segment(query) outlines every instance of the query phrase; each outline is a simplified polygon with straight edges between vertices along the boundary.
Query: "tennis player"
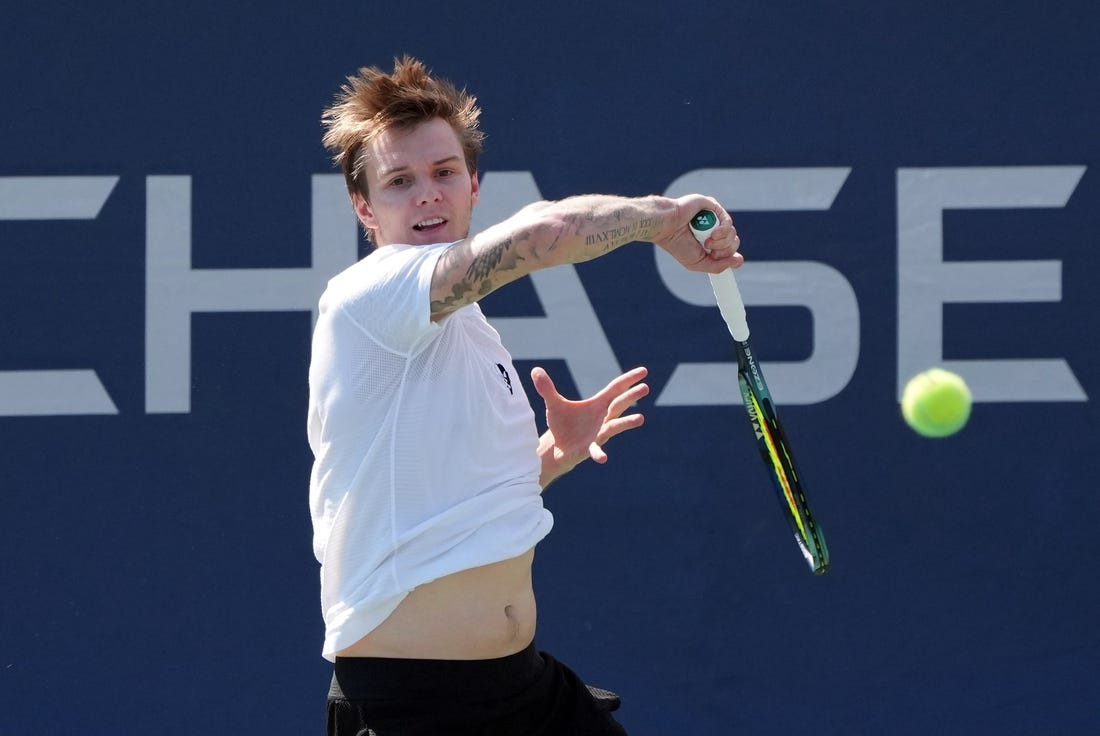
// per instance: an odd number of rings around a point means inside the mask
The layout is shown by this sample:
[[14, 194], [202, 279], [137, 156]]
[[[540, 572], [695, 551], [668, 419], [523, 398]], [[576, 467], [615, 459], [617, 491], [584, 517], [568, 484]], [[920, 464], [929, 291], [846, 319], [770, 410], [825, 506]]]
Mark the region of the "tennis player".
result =
[[[309, 375], [308, 439], [315, 457], [310, 492], [315, 554], [321, 565], [321, 595], [325, 632], [323, 655], [335, 663], [328, 701], [328, 733], [338, 736], [445, 734], [625, 734], [612, 715], [618, 698], [587, 686], [569, 668], [535, 647], [536, 607], [531, 571], [535, 545], [551, 530], [552, 518], [540, 495], [549, 484], [587, 458], [604, 464], [606, 441], [643, 423], [642, 415], [625, 411], [648, 393], [644, 367], [628, 371], [586, 401], [566, 401], [543, 368], [532, 369], [533, 386], [545, 402], [548, 430], [541, 438], [509, 354], [479, 308], [479, 298], [538, 269], [591, 260], [637, 240], [655, 242], [689, 270], [714, 273], [742, 264], [732, 219], [712, 198], [694, 195], [679, 198], [588, 195], [531, 205], [500, 223], [470, 238], [471, 212], [479, 197], [477, 166], [483, 141], [476, 99], [406, 56], [388, 73], [375, 67], [359, 69], [324, 113], [324, 143], [345, 175], [352, 206], [375, 248], [368, 256], [332, 279], [320, 301]], [[703, 250], [688, 229], [689, 218], [704, 207], [719, 213], [721, 223]]]

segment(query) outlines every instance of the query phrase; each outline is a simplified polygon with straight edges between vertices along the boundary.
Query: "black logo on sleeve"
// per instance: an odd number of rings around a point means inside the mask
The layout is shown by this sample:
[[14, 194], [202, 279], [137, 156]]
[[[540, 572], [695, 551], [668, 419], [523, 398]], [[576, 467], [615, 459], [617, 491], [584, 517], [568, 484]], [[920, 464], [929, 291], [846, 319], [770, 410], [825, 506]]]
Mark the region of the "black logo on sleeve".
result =
[[513, 394], [513, 390], [509, 374], [503, 364], [498, 363], [496, 364], [507, 386], [510, 395]]

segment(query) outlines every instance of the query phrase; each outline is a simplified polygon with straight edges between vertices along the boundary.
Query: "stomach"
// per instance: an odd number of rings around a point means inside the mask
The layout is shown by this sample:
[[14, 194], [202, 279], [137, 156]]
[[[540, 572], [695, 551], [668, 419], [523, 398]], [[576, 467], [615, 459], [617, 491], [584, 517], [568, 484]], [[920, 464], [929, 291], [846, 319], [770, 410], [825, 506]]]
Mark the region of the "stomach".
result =
[[382, 624], [351, 646], [336, 653], [339, 657], [375, 657], [466, 660], [499, 658], [519, 652], [534, 640], [537, 615], [532, 579], [534, 548], [517, 557], [448, 575], [414, 589]]

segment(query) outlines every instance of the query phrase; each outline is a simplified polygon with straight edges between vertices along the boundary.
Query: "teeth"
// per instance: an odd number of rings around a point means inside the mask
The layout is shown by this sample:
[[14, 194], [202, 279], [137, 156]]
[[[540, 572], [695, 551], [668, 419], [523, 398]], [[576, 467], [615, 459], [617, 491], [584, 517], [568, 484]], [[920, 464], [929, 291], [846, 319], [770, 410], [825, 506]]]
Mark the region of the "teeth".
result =
[[433, 218], [431, 219], [425, 220], [417, 223], [414, 228], [418, 229], [422, 229], [428, 227], [436, 225], [441, 224], [445, 221], [443, 218]]

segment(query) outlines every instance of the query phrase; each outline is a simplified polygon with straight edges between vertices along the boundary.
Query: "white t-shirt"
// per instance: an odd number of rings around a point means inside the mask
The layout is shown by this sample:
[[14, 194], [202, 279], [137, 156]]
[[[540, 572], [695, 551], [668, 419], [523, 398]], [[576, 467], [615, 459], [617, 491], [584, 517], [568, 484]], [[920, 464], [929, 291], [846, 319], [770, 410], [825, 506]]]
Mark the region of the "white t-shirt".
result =
[[321, 602], [326, 631], [323, 654], [328, 660], [381, 624], [413, 588], [448, 574], [521, 555], [549, 533], [554, 519], [542, 503], [534, 416], [509, 355], [475, 302], [434, 323], [430, 318], [430, 284], [437, 259], [450, 243], [427, 246], [386, 245], [332, 279], [321, 300], [313, 339], [307, 436], [315, 458], [310, 489], [315, 554], [321, 565]]

